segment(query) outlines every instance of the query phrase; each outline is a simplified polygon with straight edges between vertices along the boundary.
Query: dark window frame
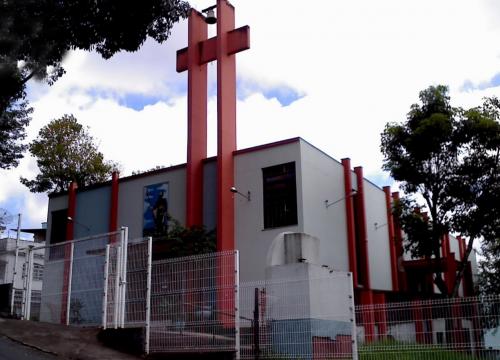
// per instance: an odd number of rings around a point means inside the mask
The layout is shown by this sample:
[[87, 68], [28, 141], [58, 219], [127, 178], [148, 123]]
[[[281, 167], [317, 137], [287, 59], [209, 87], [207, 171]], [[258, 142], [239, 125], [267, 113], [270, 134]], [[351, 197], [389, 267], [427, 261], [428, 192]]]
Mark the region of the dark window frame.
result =
[[289, 162], [268, 167], [262, 169], [263, 193], [263, 203], [264, 229], [270, 229], [274, 228], [298, 225], [297, 189], [296, 172], [296, 162]]

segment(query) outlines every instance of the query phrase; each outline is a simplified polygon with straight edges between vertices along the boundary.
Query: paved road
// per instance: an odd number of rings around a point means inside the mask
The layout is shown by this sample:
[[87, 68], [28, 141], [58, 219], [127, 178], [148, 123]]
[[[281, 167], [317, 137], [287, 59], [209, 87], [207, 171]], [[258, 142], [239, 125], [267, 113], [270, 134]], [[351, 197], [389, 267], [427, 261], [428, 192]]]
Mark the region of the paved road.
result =
[[0, 336], [0, 360], [54, 360], [58, 358], [56, 356], [39, 351], [30, 347], [28, 347], [13, 341], [5, 337]]

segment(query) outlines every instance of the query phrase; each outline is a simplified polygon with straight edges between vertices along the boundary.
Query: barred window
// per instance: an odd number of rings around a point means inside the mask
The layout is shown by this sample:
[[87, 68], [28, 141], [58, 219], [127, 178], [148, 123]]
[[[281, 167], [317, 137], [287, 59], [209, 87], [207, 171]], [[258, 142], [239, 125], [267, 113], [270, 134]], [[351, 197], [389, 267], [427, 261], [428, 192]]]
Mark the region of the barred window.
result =
[[33, 275], [33, 280], [43, 280], [43, 276], [44, 266], [40, 264], [34, 264]]

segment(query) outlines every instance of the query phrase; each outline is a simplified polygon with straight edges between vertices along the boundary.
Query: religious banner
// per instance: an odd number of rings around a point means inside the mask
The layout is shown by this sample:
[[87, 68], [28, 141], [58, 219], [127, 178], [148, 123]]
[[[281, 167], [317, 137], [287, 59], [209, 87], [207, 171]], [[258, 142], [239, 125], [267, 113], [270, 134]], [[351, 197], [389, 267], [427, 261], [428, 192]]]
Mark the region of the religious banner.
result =
[[168, 230], [168, 183], [162, 183], [149, 185], [144, 187], [143, 216], [143, 236], [149, 236], [156, 237], [165, 236]]

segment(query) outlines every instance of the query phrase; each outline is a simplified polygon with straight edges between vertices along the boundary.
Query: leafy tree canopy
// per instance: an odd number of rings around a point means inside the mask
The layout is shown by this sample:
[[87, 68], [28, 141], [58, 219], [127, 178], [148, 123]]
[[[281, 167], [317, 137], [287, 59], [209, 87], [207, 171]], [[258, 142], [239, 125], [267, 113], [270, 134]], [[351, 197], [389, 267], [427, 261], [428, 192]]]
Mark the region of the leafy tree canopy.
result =
[[[160, 43], [169, 37], [173, 25], [188, 14], [190, 4], [181, 0], [147, 0], [141, 1], [121, 0], [3, 0], [0, 3], [0, 84], [0, 112], [1, 126], [16, 129], [8, 135], [11, 142], [22, 139], [24, 135], [24, 128], [29, 120], [29, 112], [17, 114], [16, 109], [21, 106], [28, 110], [25, 95], [25, 84], [32, 78], [47, 81], [50, 85], [65, 73], [62, 62], [66, 53], [73, 49], [94, 50], [107, 60], [119, 51], [137, 51], [149, 36]], [[5, 153], [0, 148], [0, 163], [5, 168], [17, 165], [17, 161], [22, 155], [23, 146], [18, 145], [10, 148], [11, 152]]]
[[102, 153], [98, 151], [92, 137], [73, 115], [64, 115], [63, 117], [53, 120], [40, 130], [37, 138], [29, 146], [30, 153], [36, 158], [40, 173], [32, 181], [21, 177], [21, 182], [29, 188], [31, 192], [61, 191], [66, 190], [72, 181], [83, 187], [109, 179], [112, 171], [117, 169], [117, 164], [109, 161], [105, 161]]
[[[481, 106], [467, 110], [451, 107], [447, 86], [432, 86], [420, 92], [420, 104], [412, 105], [404, 123], [388, 123], [382, 134], [381, 147], [384, 157], [383, 169], [390, 172], [392, 177], [399, 182], [406, 195], [394, 208], [408, 239], [405, 248], [415, 257], [439, 258], [442, 238], [448, 232], [460, 233], [469, 239], [465, 253], [458, 270], [456, 283], [453, 289], [448, 289], [440, 273], [435, 273], [435, 282], [443, 294], [456, 295], [475, 238], [490, 241], [498, 237], [500, 200], [499, 196], [500, 174], [499, 158], [500, 144], [500, 101], [495, 98], [487, 98]], [[417, 204], [414, 197], [418, 194], [423, 200], [424, 204]]]
[[17, 166], [22, 157], [22, 153], [26, 150], [27, 145], [20, 143], [26, 136], [25, 129], [29, 122], [32, 110], [24, 99], [18, 99], [17, 101], [10, 103], [2, 113], [0, 113], [0, 169], [6, 169]]

